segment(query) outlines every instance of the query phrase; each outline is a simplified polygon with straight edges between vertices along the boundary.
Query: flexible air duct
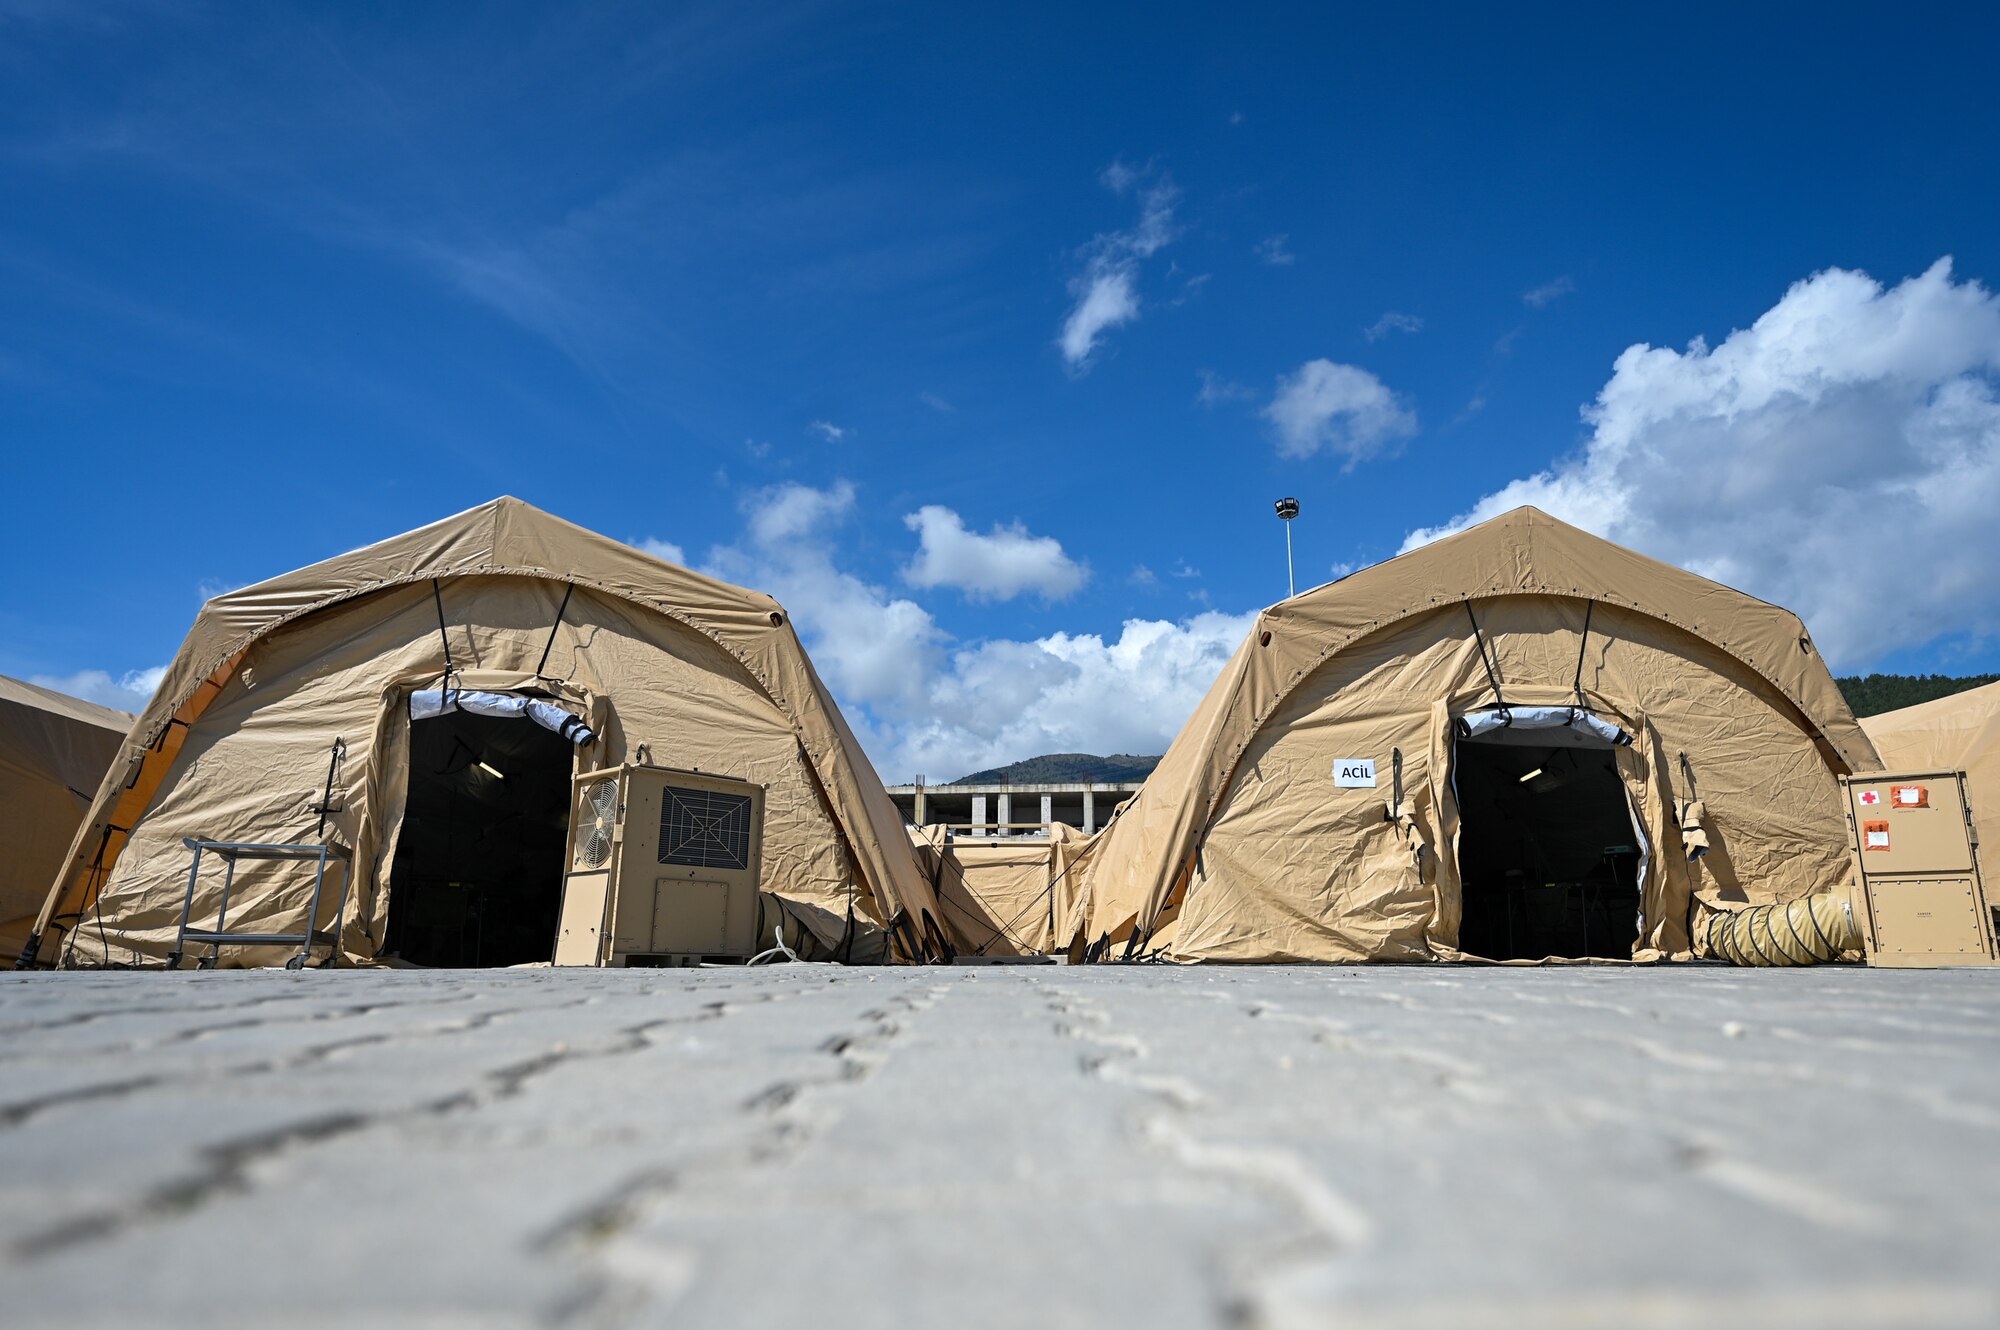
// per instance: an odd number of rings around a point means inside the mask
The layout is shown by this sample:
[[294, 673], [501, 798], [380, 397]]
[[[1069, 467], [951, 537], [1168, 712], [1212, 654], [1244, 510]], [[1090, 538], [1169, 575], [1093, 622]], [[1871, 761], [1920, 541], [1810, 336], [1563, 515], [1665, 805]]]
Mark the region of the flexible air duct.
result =
[[1843, 951], [1861, 950], [1862, 939], [1846, 898], [1820, 893], [1782, 904], [1755, 906], [1738, 911], [1710, 913], [1705, 938], [1709, 951], [1742, 966], [1801, 966], [1836, 960]]

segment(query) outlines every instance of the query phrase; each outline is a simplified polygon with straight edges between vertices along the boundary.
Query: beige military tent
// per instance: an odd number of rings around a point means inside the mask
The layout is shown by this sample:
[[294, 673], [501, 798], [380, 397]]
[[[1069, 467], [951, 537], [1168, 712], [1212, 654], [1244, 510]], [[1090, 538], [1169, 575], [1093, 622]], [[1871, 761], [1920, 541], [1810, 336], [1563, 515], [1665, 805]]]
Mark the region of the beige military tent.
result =
[[11, 957], [19, 953], [60, 864], [133, 719], [132, 715], [9, 678], [0, 677], [0, 956]]
[[[766, 787], [760, 903], [805, 955], [860, 960], [916, 957], [937, 910], [896, 811], [807, 657], [785, 612], [770, 598], [677, 567], [505, 497], [443, 521], [208, 602], [93, 801], [37, 925], [39, 963], [158, 965], [174, 946], [191, 864], [184, 838], [299, 844], [324, 837], [352, 852], [353, 874], [342, 944], [347, 959], [491, 965], [548, 959], [559, 906], [573, 772], [635, 759], [753, 781]], [[275, 931], [303, 910], [297, 864], [243, 864], [228, 912], [231, 931]], [[459, 710], [412, 718], [423, 698], [436, 702], [448, 687], [536, 701], [545, 721]], [[222, 876], [204, 873], [193, 917], [213, 920]], [[224, 962], [283, 958], [255, 949], [229, 953]]]
[[1697, 911], [1787, 899], [1846, 883], [1849, 862], [1835, 774], [1875, 767], [1876, 756], [1795, 615], [1523, 508], [1266, 610], [1139, 795], [1104, 830], [1089, 867], [1081, 918], [1091, 954], [1257, 962], [1685, 956]]
[[1967, 791], [1991, 893], [1993, 865], [2000, 854], [2000, 682], [1871, 717], [1859, 721], [1889, 771], [1936, 769], [1964, 769], [1967, 773]]

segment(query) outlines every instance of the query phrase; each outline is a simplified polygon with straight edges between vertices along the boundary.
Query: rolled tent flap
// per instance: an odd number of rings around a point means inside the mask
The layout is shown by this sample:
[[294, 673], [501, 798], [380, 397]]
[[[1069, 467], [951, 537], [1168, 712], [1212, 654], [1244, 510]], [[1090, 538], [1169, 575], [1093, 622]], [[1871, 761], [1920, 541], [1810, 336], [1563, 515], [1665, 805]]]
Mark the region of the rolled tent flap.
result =
[[596, 735], [582, 719], [552, 702], [519, 694], [506, 694], [464, 689], [432, 689], [413, 692], [409, 698], [411, 720], [429, 719], [454, 711], [462, 711], [492, 717], [525, 717], [581, 747], [594, 742]]
[[1699, 800], [1683, 802], [1678, 809], [1681, 836], [1687, 859], [1692, 863], [1710, 852], [1711, 844], [1707, 827], [1707, 811], [1704, 803]]
[[1582, 707], [1568, 706], [1517, 706], [1512, 708], [1498, 707], [1469, 713], [1457, 719], [1456, 726], [1459, 738], [1472, 738], [1501, 729], [1533, 730], [1565, 728], [1616, 746], [1633, 744], [1633, 736], [1617, 725]]

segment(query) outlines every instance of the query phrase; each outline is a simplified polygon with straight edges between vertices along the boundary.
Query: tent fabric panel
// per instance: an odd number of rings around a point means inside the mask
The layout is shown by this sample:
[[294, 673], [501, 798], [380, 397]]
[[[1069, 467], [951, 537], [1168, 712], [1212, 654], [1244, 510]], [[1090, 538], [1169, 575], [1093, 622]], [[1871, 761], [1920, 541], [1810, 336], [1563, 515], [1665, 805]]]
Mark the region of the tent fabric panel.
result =
[[1051, 883], [1054, 866], [1053, 842], [1038, 838], [1023, 838], [1017, 842], [971, 842], [953, 839], [945, 848], [942, 871], [938, 879], [939, 896], [956, 948], [965, 955], [1004, 956], [1041, 954], [1051, 949], [1053, 942]]
[[133, 719], [130, 715], [0, 675], [0, 950], [7, 958], [18, 954], [73, 838]]

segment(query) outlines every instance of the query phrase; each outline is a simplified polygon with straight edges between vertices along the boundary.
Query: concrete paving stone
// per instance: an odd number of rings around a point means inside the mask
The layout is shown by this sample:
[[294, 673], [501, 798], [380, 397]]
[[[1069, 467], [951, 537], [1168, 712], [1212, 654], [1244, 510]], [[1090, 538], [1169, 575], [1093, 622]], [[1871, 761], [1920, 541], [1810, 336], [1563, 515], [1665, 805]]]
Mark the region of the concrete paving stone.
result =
[[10, 1325], [646, 1326], [671, 1324], [1292, 1326], [1991, 1326], [2000, 1322], [1992, 1239], [2000, 1230], [2000, 974], [1690, 967], [970, 967], [888, 970], [787, 966], [753, 970], [0, 975], [0, 1298]]

